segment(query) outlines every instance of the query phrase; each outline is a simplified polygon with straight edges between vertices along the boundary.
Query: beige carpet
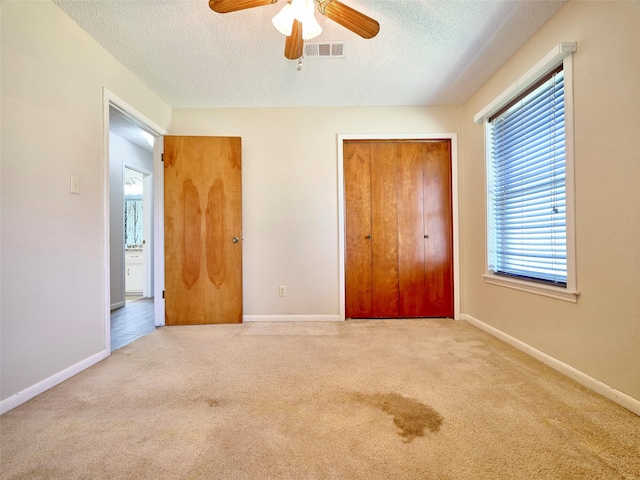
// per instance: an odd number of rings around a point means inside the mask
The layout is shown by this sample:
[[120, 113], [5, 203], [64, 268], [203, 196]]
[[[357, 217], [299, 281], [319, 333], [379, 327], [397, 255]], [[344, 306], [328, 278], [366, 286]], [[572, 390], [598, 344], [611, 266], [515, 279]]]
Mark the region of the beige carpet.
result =
[[51, 478], [60, 479], [478, 479], [640, 479], [640, 418], [466, 323], [447, 320], [405, 320], [332, 323], [261, 323], [227, 326], [164, 327], [114, 353], [110, 358], [1, 417], [1, 479]]

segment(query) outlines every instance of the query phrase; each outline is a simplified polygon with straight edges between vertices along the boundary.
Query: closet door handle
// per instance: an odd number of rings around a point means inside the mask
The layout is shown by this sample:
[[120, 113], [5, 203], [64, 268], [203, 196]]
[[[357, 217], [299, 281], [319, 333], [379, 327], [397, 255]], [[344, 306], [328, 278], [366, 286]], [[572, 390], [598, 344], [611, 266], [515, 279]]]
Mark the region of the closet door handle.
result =
[[365, 235], [365, 239], [371, 239], [371, 235], [367, 235], [366, 237]]
[[427, 239], [429, 238], [429, 235], [424, 235], [424, 238]]

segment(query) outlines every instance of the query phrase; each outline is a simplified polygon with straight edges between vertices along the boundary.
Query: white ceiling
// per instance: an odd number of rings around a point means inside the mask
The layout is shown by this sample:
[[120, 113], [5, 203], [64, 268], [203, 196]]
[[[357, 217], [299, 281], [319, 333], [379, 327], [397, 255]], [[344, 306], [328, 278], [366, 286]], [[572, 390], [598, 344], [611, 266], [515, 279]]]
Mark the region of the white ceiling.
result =
[[210, 9], [206, 0], [52, 0], [68, 15], [172, 107], [286, 107], [309, 106], [442, 105], [461, 105], [565, 4], [565, 0], [341, 0], [346, 4], [380, 21], [380, 34], [366, 41], [316, 12], [316, 16], [324, 31], [315, 41], [347, 41], [346, 59], [305, 58], [303, 71], [296, 71], [296, 61], [287, 60], [283, 55], [285, 38], [271, 25], [271, 18], [281, 10], [286, 2], [225, 14], [217, 14]]
[[153, 152], [153, 147], [148, 139], [150, 135], [141, 125], [119, 110], [110, 105], [109, 112], [109, 131], [150, 152]]

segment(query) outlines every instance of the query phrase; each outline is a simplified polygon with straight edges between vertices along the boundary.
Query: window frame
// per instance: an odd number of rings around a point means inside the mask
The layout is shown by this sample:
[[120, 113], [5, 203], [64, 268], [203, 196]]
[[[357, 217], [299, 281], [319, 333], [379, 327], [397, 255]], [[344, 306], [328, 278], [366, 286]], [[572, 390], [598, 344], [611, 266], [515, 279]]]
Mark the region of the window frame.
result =
[[[576, 268], [575, 221], [574, 147], [573, 88], [573, 54], [577, 49], [576, 42], [562, 42], [544, 57], [531, 69], [476, 115], [473, 120], [477, 123], [485, 123], [485, 216], [485, 272], [483, 276], [486, 283], [505, 287], [575, 303], [579, 295], [577, 288]], [[488, 179], [490, 156], [489, 118], [561, 64], [563, 66], [564, 74], [565, 141], [566, 209], [567, 287], [541, 283], [536, 281], [500, 275], [489, 269], [490, 229], [489, 179]]]

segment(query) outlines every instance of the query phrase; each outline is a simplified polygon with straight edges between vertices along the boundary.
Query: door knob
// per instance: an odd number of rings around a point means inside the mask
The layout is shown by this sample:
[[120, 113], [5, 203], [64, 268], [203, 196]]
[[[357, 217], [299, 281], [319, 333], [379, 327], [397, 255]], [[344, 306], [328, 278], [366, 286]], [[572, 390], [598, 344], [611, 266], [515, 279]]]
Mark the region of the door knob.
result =
[[365, 239], [371, 239], [371, 235], [367, 235], [366, 237], [365, 235]]
[[238, 237], [233, 237], [232, 240], [233, 243], [238, 243], [239, 241]]

